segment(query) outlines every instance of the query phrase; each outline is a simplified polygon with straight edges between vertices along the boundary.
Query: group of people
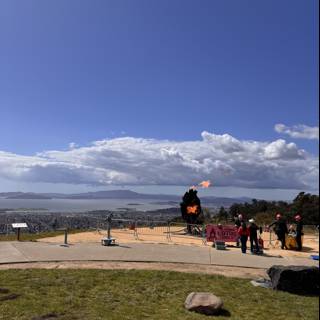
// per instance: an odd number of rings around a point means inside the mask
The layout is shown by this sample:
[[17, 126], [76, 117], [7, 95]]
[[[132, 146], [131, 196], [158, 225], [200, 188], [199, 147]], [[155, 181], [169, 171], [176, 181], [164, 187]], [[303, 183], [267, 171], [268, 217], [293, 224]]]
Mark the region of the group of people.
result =
[[[277, 212], [275, 221], [269, 225], [269, 228], [273, 227], [275, 233], [278, 239], [281, 243], [281, 249], [288, 249], [286, 243], [286, 236], [290, 235], [295, 237], [298, 252], [302, 250], [302, 246], [303, 226], [302, 217], [297, 213], [294, 218], [296, 226], [291, 225], [288, 231], [286, 220], [282, 218], [281, 214]], [[258, 231], [262, 234], [262, 227], [258, 227], [253, 218], [249, 220], [249, 227], [241, 214], [239, 214], [235, 219], [235, 225], [237, 228], [239, 239], [237, 244], [239, 247], [239, 240], [241, 244], [241, 249], [242, 253], [246, 253], [247, 249], [247, 245], [248, 237], [250, 240], [250, 249], [251, 253], [255, 253], [259, 254], [261, 251], [259, 244]]]
[[281, 242], [281, 249], [288, 249], [286, 243], [286, 235], [290, 234], [291, 235], [295, 236], [297, 246], [297, 250], [300, 251], [302, 250], [302, 246], [303, 226], [302, 218], [299, 214], [295, 215], [294, 220], [295, 220], [296, 228], [295, 229], [293, 225], [290, 225], [289, 230], [288, 230], [286, 221], [282, 217], [280, 213], [279, 212], [276, 216], [276, 220], [271, 224], [270, 223], [269, 227], [274, 227], [274, 231], [277, 236], [278, 240]]
[[249, 227], [240, 213], [237, 218], [235, 220], [235, 225], [237, 228], [238, 234], [239, 236], [239, 240], [237, 243], [238, 247], [239, 246], [239, 242], [240, 240], [241, 246], [241, 251], [245, 254], [247, 250], [247, 245], [248, 237], [250, 240], [250, 250], [252, 254], [254, 253], [259, 254], [261, 250], [259, 245], [258, 236], [258, 231], [262, 234], [262, 227], [258, 227], [253, 218], [249, 220]]

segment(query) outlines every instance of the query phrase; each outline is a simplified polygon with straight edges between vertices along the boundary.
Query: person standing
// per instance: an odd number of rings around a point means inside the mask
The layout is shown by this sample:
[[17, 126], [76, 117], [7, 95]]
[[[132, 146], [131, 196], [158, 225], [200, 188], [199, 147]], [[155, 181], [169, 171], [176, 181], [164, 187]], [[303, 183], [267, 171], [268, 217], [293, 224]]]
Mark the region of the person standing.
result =
[[287, 228], [286, 221], [283, 219], [282, 218], [280, 213], [279, 212], [276, 216], [276, 220], [271, 224], [270, 223], [269, 228], [273, 226], [275, 226], [274, 229], [275, 232], [279, 241], [281, 242], [281, 249], [287, 249], [285, 241], [286, 234], [288, 234], [288, 230]]
[[245, 255], [247, 248], [247, 241], [250, 234], [249, 227], [248, 229], [245, 222], [242, 222], [240, 228], [238, 229], [238, 233], [240, 237], [241, 245], [241, 250]]
[[298, 213], [294, 218], [296, 222], [296, 234], [297, 250], [300, 251], [302, 250], [302, 244], [303, 228], [303, 224], [301, 216]]
[[262, 230], [261, 226], [260, 229], [255, 223], [254, 219], [250, 219], [249, 222], [249, 228], [250, 246], [250, 250], [253, 255], [254, 251], [255, 253], [259, 254], [260, 252], [258, 240], [258, 230], [260, 230], [260, 234]]
[[[237, 229], [237, 233], [238, 231], [241, 226], [241, 224], [244, 220], [243, 221], [243, 217], [240, 213], [236, 218], [235, 216], [235, 226]], [[237, 238], [236, 246], [239, 247], [240, 245], [240, 235], [238, 239]]]

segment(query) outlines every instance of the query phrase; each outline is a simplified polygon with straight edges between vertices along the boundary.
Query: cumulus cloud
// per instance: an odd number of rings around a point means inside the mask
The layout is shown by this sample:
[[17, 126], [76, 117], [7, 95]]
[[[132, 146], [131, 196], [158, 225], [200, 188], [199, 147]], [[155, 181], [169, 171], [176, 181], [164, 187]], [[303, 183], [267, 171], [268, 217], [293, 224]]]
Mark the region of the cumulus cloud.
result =
[[298, 159], [296, 158], [304, 159], [306, 155], [304, 150], [299, 150], [296, 145], [295, 143], [289, 143], [287, 144], [285, 140], [281, 139], [280, 139], [273, 142], [272, 142], [265, 147], [265, 157], [268, 159]]
[[71, 142], [70, 144], [69, 142], [69, 148], [71, 149], [73, 149], [79, 146], [75, 143], [73, 142]]
[[295, 125], [290, 127], [283, 124], [276, 124], [274, 128], [276, 132], [286, 134], [293, 138], [297, 138], [308, 139], [313, 140], [311, 139], [319, 140], [319, 127], [312, 127], [300, 124], [299, 125]]
[[204, 131], [198, 141], [179, 141], [161, 140], [126, 137], [102, 140], [93, 142], [90, 146], [80, 147], [73, 145], [68, 151], [54, 150], [38, 153], [34, 156], [26, 156], [0, 151], [0, 177], [17, 181], [81, 184], [96, 186], [117, 185], [192, 185], [204, 180], [212, 180], [215, 186], [231, 186], [255, 188], [274, 188], [313, 189], [317, 188], [319, 171], [317, 158], [300, 149], [293, 143], [287, 143], [282, 139], [270, 142], [239, 140], [227, 134], [219, 135]]

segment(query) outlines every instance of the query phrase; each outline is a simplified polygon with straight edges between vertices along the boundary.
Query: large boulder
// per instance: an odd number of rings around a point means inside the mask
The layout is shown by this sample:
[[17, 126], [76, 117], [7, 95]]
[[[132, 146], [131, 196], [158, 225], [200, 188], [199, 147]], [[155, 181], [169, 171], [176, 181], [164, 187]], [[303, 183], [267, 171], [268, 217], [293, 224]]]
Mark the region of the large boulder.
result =
[[208, 315], [211, 315], [218, 314], [221, 310], [223, 306], [223, 302], [222, 299], [210, 293], [204, 292], [191, 292], [187, 297], [185, 301], [185, 308], [190, 311], [194, 311], [200, 313]]
[[317, 295], [319, 292], [319, 267], [290, 266], [280, 266], [276, 265], [269, 268], [267, 272], [271, 280], [272, 285], [272, 289], [286, 291], [291, 293], [311, 295]]

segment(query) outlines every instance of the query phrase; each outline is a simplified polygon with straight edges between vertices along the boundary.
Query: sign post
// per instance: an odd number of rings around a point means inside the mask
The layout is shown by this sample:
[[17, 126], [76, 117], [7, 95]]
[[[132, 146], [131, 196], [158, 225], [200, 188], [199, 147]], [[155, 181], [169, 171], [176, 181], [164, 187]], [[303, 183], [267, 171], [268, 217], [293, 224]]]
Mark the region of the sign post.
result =
[[23, 228], [28, 228], [27, 224], [25, 223], [12, 223], [12, 228], [17, 230], [17, 241], [20, 241], [20, 229]]

